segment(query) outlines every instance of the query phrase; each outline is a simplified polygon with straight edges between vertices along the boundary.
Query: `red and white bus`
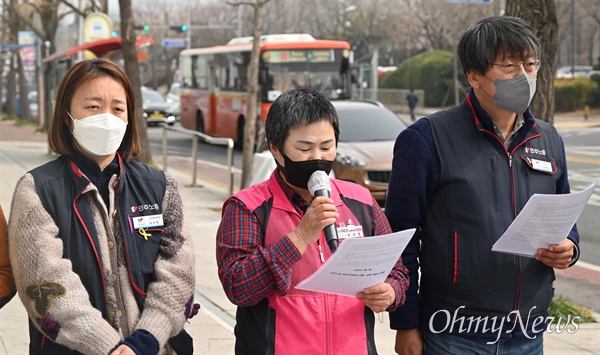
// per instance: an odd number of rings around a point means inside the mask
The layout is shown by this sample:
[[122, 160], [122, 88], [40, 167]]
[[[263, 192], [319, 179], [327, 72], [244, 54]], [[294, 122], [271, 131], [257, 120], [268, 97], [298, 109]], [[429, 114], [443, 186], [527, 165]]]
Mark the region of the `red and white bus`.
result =
[[[244, 123], [247, 112], [247, 89], [253, 37], [244, 37], [233, 39], [225, 45], [212, 47], [183, 50], [180, 54], [179, 63], [181, 86], [181, 123], [183, 127], [215, 136], [232, 138], [238, 145], [242, 145]], [[314, 87], [331, 99], [351, 99], [350, 44], [346, 41], [318, 40], [307, 34], [279, 34], [261, 36], [259, 71], [259, 124], [264, 123], [271, 103], [282, 93], [290, 89], [305, 86]]]

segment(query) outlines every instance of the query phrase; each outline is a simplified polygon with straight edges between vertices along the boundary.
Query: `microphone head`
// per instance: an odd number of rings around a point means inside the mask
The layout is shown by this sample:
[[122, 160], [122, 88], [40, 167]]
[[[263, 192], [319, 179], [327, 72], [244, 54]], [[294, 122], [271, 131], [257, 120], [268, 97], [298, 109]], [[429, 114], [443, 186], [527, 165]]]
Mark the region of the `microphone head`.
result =
[[329, 178], [326, 172], [318, 170], [311, 174], [307, 184], [309, 192], [314, 196], [316, 191], [320, 190], [324, 190], [331, 191], [330, 182]]

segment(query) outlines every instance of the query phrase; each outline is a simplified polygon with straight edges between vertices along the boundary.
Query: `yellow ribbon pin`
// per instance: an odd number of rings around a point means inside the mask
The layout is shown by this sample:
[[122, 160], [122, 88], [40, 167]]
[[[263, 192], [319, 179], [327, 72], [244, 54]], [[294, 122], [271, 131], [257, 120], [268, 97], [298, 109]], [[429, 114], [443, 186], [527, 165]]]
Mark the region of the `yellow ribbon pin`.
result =
[[145, 229], [143, 228], [139, 228], [139, 230], [138, 230], [141, 236], [142, 235], [146, 241], [147, 239], [148, 241], [148, 237], [151, 237], [151, 233], [147, 233]]

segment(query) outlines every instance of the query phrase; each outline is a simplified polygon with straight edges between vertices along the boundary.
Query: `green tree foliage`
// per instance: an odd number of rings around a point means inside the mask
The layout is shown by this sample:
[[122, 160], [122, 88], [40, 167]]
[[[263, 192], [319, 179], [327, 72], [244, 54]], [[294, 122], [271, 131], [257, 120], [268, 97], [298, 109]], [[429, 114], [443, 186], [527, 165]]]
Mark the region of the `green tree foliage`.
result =
[[[380, 84], [380, 88], [409, 89], [409, 65], [408, 61], [411, 61], [410, 66], [410, 70], [412, 78], [412, 87], [415, 89], [421, 89], [425, 91], [425, 106], [436, 107], [447, 105], [452, 101], [454, 87], [453, 84], [453, 53], [443, 50], [433, 50], [424, 52], [406, 60], [401, 63], [396, 70], [385, 77]], [[468, 83], [459, 63], [458, 70], [458, 77], [463, 87], [468, 87]]]

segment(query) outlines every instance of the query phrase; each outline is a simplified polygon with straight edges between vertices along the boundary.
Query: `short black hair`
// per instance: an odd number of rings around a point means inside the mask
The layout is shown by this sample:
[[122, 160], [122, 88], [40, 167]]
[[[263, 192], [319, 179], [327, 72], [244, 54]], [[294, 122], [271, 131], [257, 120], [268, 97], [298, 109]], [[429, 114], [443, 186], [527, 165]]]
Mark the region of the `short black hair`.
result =
[[507, 16], [497, 16], [483, 19], [473, 25], [469, 26], [459, 41], [457, 49], [457, 53], [460, 59], [465, 74], [474, 71], [481, 74], [485, 74], [498, 55], [508, 58], [514, 58], [524, 61], [531, 57], [539, 59], [541, 55], [541, 47], [537, 36], [530, 25], [520, 18]]
[[304, 87], [297, 89], [289, 90], [281, 95], [272, 103], [267, 116], [265, 124], [266, 137], [267, 141], [280, 151], [283, 151], [285, 139], [288, 137], [290, 128], [295, 127], [307, 126], [312, 123], [324, 120], [329, 121], [332, 125], [334, 130], [336, 146], [338, 141], [339, 133], [339, 121], [337, 113], [331, 102], [323, 95], [317, 91], [311, 88]]

